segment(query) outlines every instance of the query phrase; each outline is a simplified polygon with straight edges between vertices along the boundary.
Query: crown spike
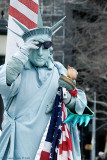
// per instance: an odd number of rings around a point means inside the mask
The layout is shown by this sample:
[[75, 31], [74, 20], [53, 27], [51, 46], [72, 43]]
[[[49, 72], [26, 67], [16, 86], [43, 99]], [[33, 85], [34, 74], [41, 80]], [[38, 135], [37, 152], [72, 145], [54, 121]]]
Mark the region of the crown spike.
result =
[[39, 28], [43, 28], [43, 23], [40, 11], [40, 8], [38, 11], [38, 18], [37, 27]]
[[18, 36], [22, 38], [22, 35], [20, 35], [9, 28], [7, 26], [7, 30], [8, 29], [12, 32]]
[[51, 31], [53, 31], [63, 22], [66, 17], [67, 16], [64, 17], [53, 26], [51, 28], [50, 27]]
[[24, 33], [29, 31], [29, 29], [25, 26], [16, 20], [17, 19], [12, 18], [13, 20], [20, 28]]
[[61, 26], [55, 30], [52, 34], [53, 35], [60, 29], [63, 27]]

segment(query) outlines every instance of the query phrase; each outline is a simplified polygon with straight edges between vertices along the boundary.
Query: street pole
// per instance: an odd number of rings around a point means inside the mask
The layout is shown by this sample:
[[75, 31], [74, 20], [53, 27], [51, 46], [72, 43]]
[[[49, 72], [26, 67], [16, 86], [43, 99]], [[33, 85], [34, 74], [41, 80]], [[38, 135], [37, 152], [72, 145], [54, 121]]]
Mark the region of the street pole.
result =
[[95, 160], [95, 156], [96, 148], [95, 150], [96, 142], [96, 92], [94, 92], [94, 116], [92, 120], [92, 147], [91, 160]]

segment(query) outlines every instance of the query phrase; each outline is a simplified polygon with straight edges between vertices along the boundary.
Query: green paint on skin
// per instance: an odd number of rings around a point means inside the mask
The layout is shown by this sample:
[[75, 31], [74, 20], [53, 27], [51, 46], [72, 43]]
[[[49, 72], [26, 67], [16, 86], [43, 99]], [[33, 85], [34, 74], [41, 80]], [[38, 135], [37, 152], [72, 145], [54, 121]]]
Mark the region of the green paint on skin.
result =
[[[51, 60], [49, 58], [51, 55], [52, 47], [51, 47], [48, 49], [44, 49], [44, 48], [43, 44], [39, 49], [35, 50], [33, 48], [30, 52], [29, 57], [30, 62], [35, 66], [41, 67], [46, 65], [46, 63], [47, 63]], [[49, 35], [45, 34], [41, 34], [41, 35], [32, 36], [26, 40], [34, 38], [36, 42], [37, 41], [43, 42], [47, 41], [51, 41], [51, 37]]]

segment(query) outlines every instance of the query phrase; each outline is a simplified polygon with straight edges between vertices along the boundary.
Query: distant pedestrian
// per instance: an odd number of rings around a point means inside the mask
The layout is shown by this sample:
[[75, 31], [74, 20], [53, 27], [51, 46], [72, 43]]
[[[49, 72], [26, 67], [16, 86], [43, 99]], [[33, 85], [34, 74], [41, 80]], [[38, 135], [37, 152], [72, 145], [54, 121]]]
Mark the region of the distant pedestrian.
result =
[[100, 151], [98, 154], [98, 159], [96, 160], [104, 160], [104, 152]]

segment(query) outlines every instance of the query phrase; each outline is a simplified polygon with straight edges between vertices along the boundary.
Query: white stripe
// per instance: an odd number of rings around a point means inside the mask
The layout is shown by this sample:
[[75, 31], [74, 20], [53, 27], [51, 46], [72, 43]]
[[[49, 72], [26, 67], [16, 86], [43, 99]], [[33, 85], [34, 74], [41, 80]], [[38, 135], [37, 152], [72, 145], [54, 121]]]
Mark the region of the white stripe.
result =
[[62, 144], [62, 141], [66, 141], [67, 139], [65, 138], [70, 138], [67, 130], [67, 126], [65, 126], [65, 131], [62, 131], [60, 142], [59, 144]]
[[64, 121], [64, 112], [62, 112], [62, 121]]
[[65, 131], [62, 131], [62, 140], [65, 141], [67, 140], [65, 139], [70, 137], [69, 136], [67, 129], [67, 126], [65, 124], [64, 129], [65, 127]]
[[62, 160], [68, 159], [68, 151], [62, 151]]
[[68, 130], [67, 131], [68, 127], [67, 129], [67, 124], [65, 125], [65, 129], [66, 137], [70, 138], [69, 137]]
[[23, 4], [16, 0], [11, 0], [11, 1], [10, 5], [15, 8], [20, 12], [23, 14], [32, 21], [36, 23], [37, 23], [37, 19], [38, 15], [31, 10]]
[[62, 144], [62, 133], [61, 136], [59, 144]]
[[[68, 132], [67, 134], [66, 131], [63, 131], [62, 134], [62, 138], [61, 136], [62, 140], [62, 141], [66, 141], [67, 139], [68, 138], [69, 138]], [[61, 141], [60, 142], [61, 144]]]
[[59, 153], [59, 149], [58, 148], [57, 160], [67, 160], [69, 157], [70, 160], [74, 160], [73, 159], [72, 151], [68, 150], [70, 151], [62, 151], [62, 152], [61, 156]]
[[39, 6], [39, 4], [38, 0], [31, 0], [34, 2], [38, 4]]
[[72, 160], [73, 160], [72, 150], [71, 152], [71, 150], [67, 151], [69, 152], [68, 155], [68, 157]]
[[62, 141], [66, 141], [66, 132], [64, 130], [62, 133]]
[[52, 143], [46, 141], [45, 140], [44, 145], [43, 151], [50, 153], [51, 145]]
[[66, 118], [67, 116], [67, 108], [64, 103], [63, 103], [65, 115]]
[[45, 140], [48, 132], [50, 121], [50, 119], [43, 135], [39, 148], [35, 157], [35, 160], [40, 160], [41, 153], [43, 149], [45, 144]]

